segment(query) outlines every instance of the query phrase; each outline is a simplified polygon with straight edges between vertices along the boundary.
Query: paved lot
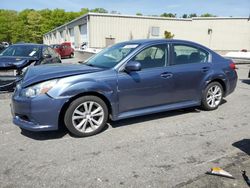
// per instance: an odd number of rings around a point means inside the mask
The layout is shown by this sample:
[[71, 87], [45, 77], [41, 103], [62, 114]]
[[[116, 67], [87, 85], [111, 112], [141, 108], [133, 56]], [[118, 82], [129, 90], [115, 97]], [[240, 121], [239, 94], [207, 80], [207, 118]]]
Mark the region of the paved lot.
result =
[[[92, 137], [84, 138], [76, 138], [69, 135], [66, 131], [41, 133], [21, 132], [19, 128], [11, 124], [10, 106], [10, 94], [0, 94], [0, 187], [120, 187], [238, 187], [247, 187], [240, 174], [240, 170], [246, 169], [250, 173], [250, 162], [249, 158], [250, 152], [250, 81], [246, 78], [250, 65], [238, 65], [239, 81], [236, 91], [225, 99], [224, 104], [220, 106], [218, 110], [209, 112], [192, 109], [179, 110], [115, 122], [111, 122], [108, 128], [100, 134]], [[232, 173], [236, 178], [235, 180], [212, 176], [204, 174], [213, 166], [220, 166]]]

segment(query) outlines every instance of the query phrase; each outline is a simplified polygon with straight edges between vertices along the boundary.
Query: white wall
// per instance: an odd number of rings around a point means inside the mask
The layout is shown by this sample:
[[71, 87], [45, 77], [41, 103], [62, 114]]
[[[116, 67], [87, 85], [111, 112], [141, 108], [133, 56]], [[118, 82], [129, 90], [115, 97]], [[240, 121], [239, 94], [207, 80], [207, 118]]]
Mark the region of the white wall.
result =
[[[115, 43], [134, 39], [159, 38], [164, 38], [164, 32], [165, 30], [169, 31], [175, 35], [174, 38], [177, 39], [189, 40], [200, 43], [215, 50], [222, 51], [238, 51], [242, 49], [246, 49], [250, 52], [250, 21], [246, 18], [205, 18], [183, 19], [167, 19], [156, 17], [125, 16], [121, 15], [96, 14], [92, 13], [82, 17], [60, 27], [52, 31], [44, 36], [44, 43], [49, 44], [63, 42], [59, 32], [63, 31], [64, 35], [64, 41], [70, 41], [75, 44], [75, 47], [79, 47], [83, 42], [89, 42], [89, 47], [98, 48], [104, 48], [106, 45], [106, 38], [115, 38]], [[151, 29], [153, 27], [159, 27], [159, 36], [152, 36]], [[57, 31], [56, 38], [52, 35]], [[208, 33], [208, 29], [212, 29], [209, 35]], [[89, 23], [87, 20], [89, 16]]]
[[[215, 50], [237, 50], [246, 49], [250, 51], [250, 23], [247, 19], [221, 18], [198, 18], [191, 20], [157, 19], [147, 19], [142, 17], [132, 18], [121, 16], [121, 17], [93, 15], [90, 18], [90, 29], [91, 33], [90, 38], [90, 43], [91, 47], [105, 47], [105, 38], [110, 36], [115, 38], [116, 42], [120, 42], [130, 40], [132, 35], [132, 39], [159, 38], [163, 38], [165, 30], [169, 31], [175, 35], [175, 39], [189, 40], [200, 43]], [[157, 37], [151, 35], [150, 31], [151, 27], [160, 27], [160, 35]], [[208, 29], [212, 30], [210, 34], [208, 34]]]

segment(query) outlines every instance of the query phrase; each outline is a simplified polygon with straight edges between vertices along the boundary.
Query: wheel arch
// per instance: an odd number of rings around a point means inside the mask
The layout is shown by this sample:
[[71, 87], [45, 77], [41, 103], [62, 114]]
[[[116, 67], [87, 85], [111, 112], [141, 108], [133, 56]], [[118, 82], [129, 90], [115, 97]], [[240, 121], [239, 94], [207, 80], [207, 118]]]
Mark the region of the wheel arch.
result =
[[227, 88], [226, 83], [222, 80], [224, 79], [216, 78], [214, 79], [213, 79], [206, 84], [206, 86], [211, 83], [213, 82], [217, 82], [220, 83], [223, 89], [223, 95], [224, 97], [227, 91]]
[[58, 120], [58, 127], [65, 127], [64, 118], [64, 114], [65, 116], [66, 111], [71, 103], [78, 98], [85, 96], [95, 96], [103, 100], [106, 105], [108, 109], [108, 116], [110, 120], [110, 115], [111, 117], [113, 111], [111, 103], [109, 99], [104, 95], [97, 92], [93, 92], [91, 91], [89, 92], [80, 93], [70, 98], [62, 107], [59, 113]]

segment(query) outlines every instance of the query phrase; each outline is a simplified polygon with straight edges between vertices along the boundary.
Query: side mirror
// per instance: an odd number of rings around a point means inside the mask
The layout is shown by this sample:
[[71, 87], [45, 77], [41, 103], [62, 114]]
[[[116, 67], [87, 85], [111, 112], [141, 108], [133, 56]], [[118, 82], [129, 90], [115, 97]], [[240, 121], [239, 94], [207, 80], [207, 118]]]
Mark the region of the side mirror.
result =
[[125, 70], [128, 72], [136, 71], [140, 71], [141, 69], [141, 63], [140, 63], [136, 61], [132, 61], [128, 62], [125, 66]]
[[44, 56], [43, 54], [43, 58], [47, 59], [53, 57], [49, 54], [45, 54]]

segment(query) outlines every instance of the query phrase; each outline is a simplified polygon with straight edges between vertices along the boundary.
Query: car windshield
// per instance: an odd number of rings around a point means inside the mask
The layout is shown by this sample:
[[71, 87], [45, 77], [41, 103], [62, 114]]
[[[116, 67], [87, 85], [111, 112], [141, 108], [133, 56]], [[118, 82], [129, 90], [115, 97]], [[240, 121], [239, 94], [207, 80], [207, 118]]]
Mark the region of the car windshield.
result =
[[87, 60], [86, 64], [90, 66], [98, 67], [103, 68], [111, 68], [115, 66], [120, 62], [126, 57], [139, 46], [138, 44], [134, 44], [128, 43], [125, 44], [123, 43], [119, 44], [117, 44], [103, 50], [88, 60]]
[[12, 45], [14, 46], [10, 46], [3, 51], [0, 55], [3, 56], [10, 56], [27, 57], [37, 57], [39, 52], [39, 48], [38, 46], [30, 45]]

